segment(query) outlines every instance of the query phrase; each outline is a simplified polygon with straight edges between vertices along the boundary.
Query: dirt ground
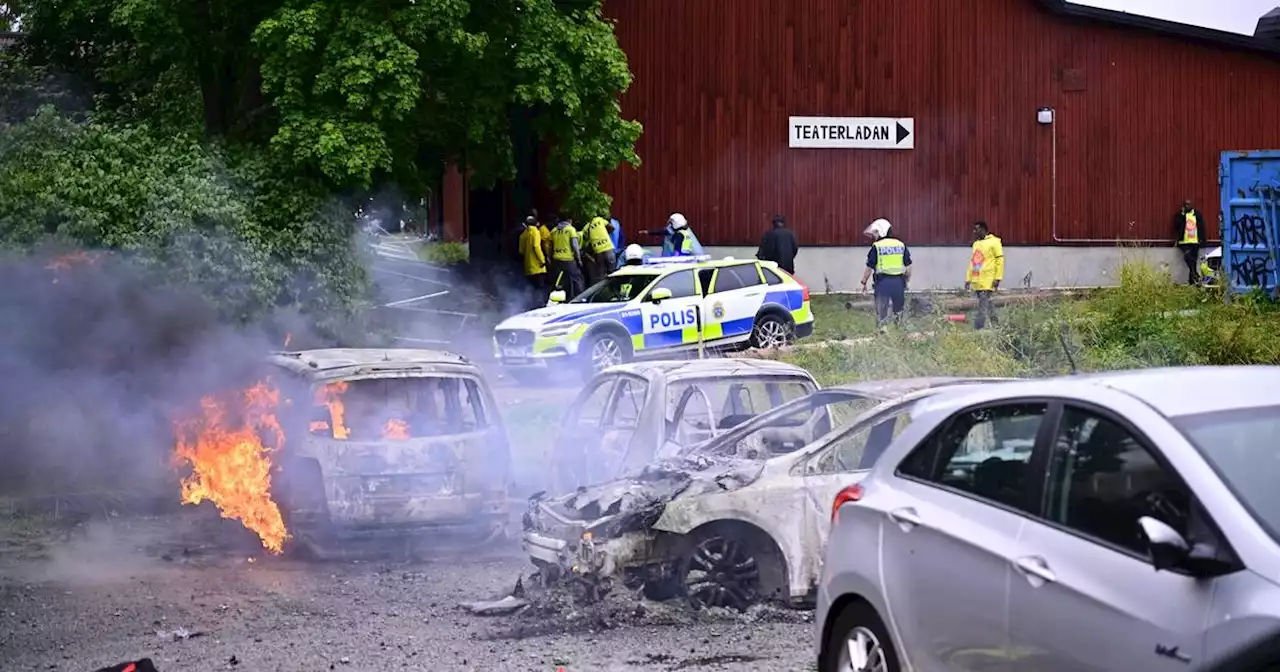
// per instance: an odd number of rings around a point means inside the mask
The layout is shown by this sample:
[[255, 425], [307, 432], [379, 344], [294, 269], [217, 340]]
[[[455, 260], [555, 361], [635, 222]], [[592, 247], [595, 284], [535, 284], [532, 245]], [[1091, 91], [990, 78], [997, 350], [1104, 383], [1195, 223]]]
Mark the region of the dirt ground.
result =
[[217, 519], [213, 510], [193, 507], [173, 516], [139, 519], [109, 518], [67, 527], [29, 521], [0, 520], [0, 660], [10, 669], [85, 671], [149, 655], [162, 672], [216, 670], [601, 670], [809, 670], [811, 631], [808, 613], [765, 610], [753, 614], [693, 613], [681, 607], [622, 598], [590, 616], [541, 608], [506, 616], [475, 616], [461, 609], [459, 603], [505, 595], [529, 566], [514, 543], [473, 552], [442, 551], [419, 559], [315, 564], [264, 555], [251, 537]]

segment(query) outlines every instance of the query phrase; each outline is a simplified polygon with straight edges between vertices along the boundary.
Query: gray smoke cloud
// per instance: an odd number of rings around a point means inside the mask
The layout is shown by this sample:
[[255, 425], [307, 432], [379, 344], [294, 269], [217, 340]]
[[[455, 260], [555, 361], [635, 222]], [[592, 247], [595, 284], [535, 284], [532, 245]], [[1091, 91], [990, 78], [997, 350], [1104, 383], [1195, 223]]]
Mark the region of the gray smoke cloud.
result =
[[32, 255], [0, 257], [0, 442], [0, 494], [17, 495], [95, 493], [117, 493], [125, 499], [143, 494], [167, 495], [176, 491], [178, 476], [168, 461], [173, 447], [173, 421], [208, 393], [245, 386], [262, 373], [261, 362], [267, 351], [281, 348], [286, 330], [298, 330], [294, 338], [316, 340], [314, 335], [301, 333], [300, 319], [287, 313], [250, 326], [233, 326], [222, 321], [214, 307], [194, 288], [163, 283], [160, 276], [120, 254], [72, 252], [44, 249]]

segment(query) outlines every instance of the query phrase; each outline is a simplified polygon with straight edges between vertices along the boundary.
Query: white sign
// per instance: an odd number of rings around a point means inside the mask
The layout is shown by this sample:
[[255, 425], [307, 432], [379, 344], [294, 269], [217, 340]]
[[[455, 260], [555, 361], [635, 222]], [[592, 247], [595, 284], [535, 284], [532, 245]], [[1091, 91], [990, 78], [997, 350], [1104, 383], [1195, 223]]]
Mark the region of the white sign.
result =
[[914, 149], [914, 118], [830, 117], [801, 117], [791, 116], [789, 120], [789, 147], [795, 148], [870, 149]]

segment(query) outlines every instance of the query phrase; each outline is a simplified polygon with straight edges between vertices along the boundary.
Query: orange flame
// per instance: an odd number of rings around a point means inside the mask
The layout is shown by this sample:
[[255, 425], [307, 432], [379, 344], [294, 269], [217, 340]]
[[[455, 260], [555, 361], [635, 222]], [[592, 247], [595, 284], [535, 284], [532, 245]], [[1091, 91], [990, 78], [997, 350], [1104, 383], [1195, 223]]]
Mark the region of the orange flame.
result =
[[405, 440], [410, 439], [409, 427], [408, 423], [403, 420], [397, 419], [389, 419], [384, 426], [382, 434], [382, 439], [399, 440]]
[[[185, 504], [198, 504], [207, 499], [215, 504], [224, 518], [236, 519], [258, 535], [264, 548], [275, 555], [282, 552], [284, 542], [289, 536], [279, 508], [271, 498], [270, 453], [284, 444], [284, 433], [275, 416], [281, 394], [265, 380], [242, 392], [240, 400], [207, 396], [200, 401], [200, 415], [176, 422], [175, 463], [189, 465], [193, 472], [181, 482], [181, 501]], [[232, 419], [227, 409], [234, 405], [239, 413], [237, 419]], [[271, 448], [263, 444], [263, 436], [275, 442]]]
[[316, 403], [327, 406], [330, 414], [330, 424], [333, 438], [341, 440], [349, 439], [349, 429], [345, 424], [345, 406], [341, 396], [348, 389], [348, 385], [344, 380], [325, 385], [316, 392]]

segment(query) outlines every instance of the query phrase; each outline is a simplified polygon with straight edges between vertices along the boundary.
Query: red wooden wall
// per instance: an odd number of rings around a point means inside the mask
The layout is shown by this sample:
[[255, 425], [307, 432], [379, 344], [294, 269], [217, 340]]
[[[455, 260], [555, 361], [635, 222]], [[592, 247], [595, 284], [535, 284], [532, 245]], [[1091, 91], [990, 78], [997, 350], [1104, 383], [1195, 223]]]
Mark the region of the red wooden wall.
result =
[[[1207, 214], [1218, 212], [1216, 173], [1220, 150], [1280, 148], [1280, 61], [1265, 55], [1221, 49], [1125, 28], [1068, 20], [1039, 9], [1032, 0], [606, 0], [636, 79], [623, 101], [624, 114], [645, 124], [638, 148], [643, 164], [607, 175], [605, 185], [628, 232], [662, 225], [670, 211], [684, 212], [706, 244], [755, 244], [774, 212], [787, 215], [804, 245], [860, 245], [860, 232], [874, 217], [890, 217], [902, 237], [915, 244], [966, 244], [972, 221], [984, 217], [1009, 244], [1048, 244], [1057, 241], [1168, 239], [1172, 213], [1189, 197]], [[915, 117], [915, 150], [788, 149], [787, 121], [789, 115]], [[1044, 105], [1057, 108], [1057, 231], [1051, 213], [1051, 129], [1036, 123], [1036, 109]]]

